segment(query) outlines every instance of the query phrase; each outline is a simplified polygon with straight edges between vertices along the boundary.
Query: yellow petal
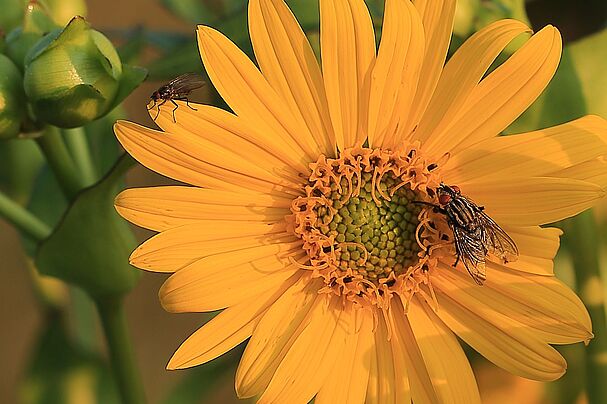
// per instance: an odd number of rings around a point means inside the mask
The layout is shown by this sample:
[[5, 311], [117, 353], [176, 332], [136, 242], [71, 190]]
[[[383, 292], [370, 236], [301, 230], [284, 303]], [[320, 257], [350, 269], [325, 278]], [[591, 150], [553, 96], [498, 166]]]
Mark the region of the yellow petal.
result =
[[369, 357], [369, 374], [367, 386], [366, 397], [362, 402], [369, 404], [381, 404], [378, 390], [379, 386], [379, 381], [376, 350], [374, 346], [374, 340], [368, 355]]
[[335, 148], [335, 140], [329, 115], [328, 106], [320, 69], [314, 53], [304, 33], [290, 10], [282, 0], [250, 0], [249, 5], [249, 30], [256, 58], [265, 77], [278, 94], [282, 97], [292, 113], [307, 125], [308, 131], [312, 134], [322, 153], [328, 156], [333, 155]]
[[519, 250], [520, 255], [517, 260], [509, 262], [505, 264], [497, 263], [495, 265], [508, 269], [540, 275], [553, 276], [553, 260], [558, 250], [560, 243], [561, 230], [557, 228], [542, 228], [538, 226], [524, 227], [518, 227], [505, 225], [503, 228], [506, 232], [515, 242]]
[[[373, 359], [373, 365], [370, 371], [367, 394], [365, 402], [370, 404], [375, 403], [389, 403], [410, 402], [410, 392], [406, 372], [403, 373], [401, 368], [398, 376], [405, 377], [397, 381], [396, 376], [396, 361], [395, 356], [398, 355], [398, 347], [393, 348], [387, 325], [383, 315], [378, 313], [377, 316], [377, 323], [375, 331], [375, 338], [372, 355]], [[398, 401], [399, 397], [402, 401]]]
[[134, 224], [151, 230], [162, 231], [179, 226], [196, 223], [203, 228], [207, 225], [217, 229], [224, 221], [235, 222], [234, 226], [241, 222], [253, 222], [274, 223], [284, 220], [285, 215], [290, 213], [291, 200], [280, 196], [247, 192], [231, 192], [180, 186], [157, 187], [128, 189], [120, 193], [115, 200], [115, 206], [119, 214]]
[[[440, 134], [442, 130], [450, 124], [457, 115], [487, 70], [496, 58], [508, 44], [511, 41], [519, 35], [530, 30], [523, 23], [513, 20], [501, 20], [491, 24], [476, 33], [462, 45], [445, 66], [431, 101], [412, 138], [421, 140], [425, 149], [433, 146], [435, 134]], [[459, 134], [452, 134], [452, 136], [459, 136]]]
[[275, 142], [292, 156], [299, 157], [300, 172], [306, 172], [308, 161], [315, 161], [320, 151], [304, 122], [299, 121], [284, 105], [283, 101], [245, 54], [241, 51], [227, 38], [217, 31], [209, 27], [199, 26], [197, 31], [199, 48], [206, 71], [219, 93], [236, 114], [245, 121], [247, 126], [272, 134]]
[[540, 258], [522, 254], [518, 256], [517, 260], [504, 264], [501, 262], [492, 262], [493, 265], [505, 269], [518, 271], [537, 275], [550, 276], [554, 276], [554, 264], [552, 259]]
[[[225, 146], [229, 145], [230, 149], [236, 152], [259, 149], [266, 152], [262, 154], [259, 150], [254, 151], [257, 156], [253, 161], [263, 166], [266, 171], [288, 175], [292, 178], [300, 171], [306, 167], [301, 164], [300, 157], [287, 152], [288, 150], [270, 132], [260, 131], [258, 127], [247, 125], [246, 121], [229, 112], [213, 106], [207, 105], [195, 104], [195, 110], [187, 106], [184, 101], [175, 100], [179, 107], [176, 112], [176, 117], [174, 121], [170, 108], [161, 109], [155, 122], [166, 132], [177, 134], [188, 133]], [[248, 160], [254, 157], [250, 154]], [[253, 149], [250, 144], [257, 146]], [[239, 149], [242, 145], [246, 149]]]
[[294, 342], [281, 360], [267, 388], [259, 399], [258, 403], [307, 403], [316, 395], [329, 373], [338, 358], [338, 354], [345, 348], [347, 330], [351, 328], [346, 324], [342, 324], [342, 303], [340, 298], [319, 295], [310, 312], [310, 322], [307, 327], [299, 332]]
[[203, 187], [237, 191], [243, 188], [261, 192], [267, 192], [285, 190], [289, 192], [300, 187], [290, 181], [280, 177], [270, 170], [281, 167], [262, 167], [265, 163], [258, 164], [257, 162], [269, 156], [267, 152], [243, 140], [237, 143], [233, 137], [233, 142], [226, 147], [186, 132], [174, 134], [154, 130], [126, 121], [118, 121], [114, 128], [117, 137], [125, 150], [145, 166], [161, 174], [186, 183]]
[[587, 116], [564, 124], [523, 134], [496, 137], [468, 147], [452, 156], [445, 166], [444, 182], [456, 184], [487, 179], [500, 180], [505, 177], [523, 177], [549, 175], [566, 168], [571, 167], [607, 154], [607, 121], [597, 116]]
[[557, 253], [560, 243], [560, 237], [563, 233], [561, 229], [535, 226], [523, 227], [513, 226], [506, 224], [503, 228], [513, 239], [519, 248], [521, 254], [549, 259], [553, 259]]
[[[373, 319], [369, 310], [361, 310], [355, 311], [350, 309], [341, 316], [351, 316], [338, 324], [338, 328], [347, 330], [345, 347], [341, 357], [335, 361], [335, 365], [315, 399], [315, 404], [352, 403], [364, 402], [369, 376], [370, 357], [369, 352], [373, 347]], [[350, 326], [358, 324], [356, 329], [350, 330], [345, 329], [347, 323]], [[356, 318], [360, 315], [360, 319]]]
[[149, 239], [134, 250], [130, 257], [130, 264], [139, 268], [159, 272], [174, 272], [204, 257], [266, 245], [284, 242], [292, 242], [298, 240], [291, 234], [286, 234], [284, 222], [277, 226], [264, 223], [246, 222], [207, 221], [203, 224], [199, 223], [186, 225], [167, 230]]
[[[535, 331], [526, 326], [514, 327], [510, 319], [497, 311], [492, 309], [488, 316], [482, 316], [479, 312], [479, 305], [471, 306], [466, 306], [439, 288], [436, 281], [436, 292], [439, 305], [439, 309], [436, 313], [441, 320], [465, 342], [495, 364], [511, 373], [524, 377], [536, 380], [547, 381], [555, 380], [564, 374], [566, 367], [566, 362], [557, 351], [537, 336]], [[469, 288], [482, 288], [477, 285], [470, 283]], [[490, 301], [483, 304], [491, 304]]]
[[[408, 348], [403, 346], [398, 338], [393, 338], [390, 342], [392, 346], [394, 366], [395, 384], [395, 397], [396, 403], [410, 403], [412, 395], [407, 366], [407, 361], [404, 360], [403, 350]], [[377, 404], [382, 404], [381, 397], [378, 397]]]
[[425, 35], [425, 54], [415, 95], [415, 101], [412, 106], [409, 119], [398, 131], [406, 136], [410, 134], [420, 121], [437, 86], [446, 58], [451, 38], [456, 4], [456, 0], [414, 0], [413, 3], [422, 19]]
[[461, 305], [474, 309], [476, 314], [490, 322], [494, 312], [499, 313], [507, 319], [503, 326], [511, 330], [526, 328], [533, 330], [536, 337], [547, 343], [556, 344], [566, 344], [589, 340], [591, 337], [589, 316], [580, 300], [569, 288], [553, 277], [530, 275], [522, 275], [487, 264], [487, 280], [482, 287], [477, 287], [464, 271], [457, 271], [452, 268], [442, 267], [439, 275], [433, 278], [433, 285], [447, 294]]
[[340, 150], [357, 145], [362, 145], [366, 138], [365, 128], [367, 124], [363, 118], [367, 116], [371, 71], [375, 58], [375, 39], [371, 18], [363, 0], [320, 0], [321, 38], [321, 52], [323, 79], [337, 143]]
[[183, 342], [172, 357], [167, 366], [170, 370], [187, 368], [205, 363], [218, 357], [250, 337], [255, 327], [268, 308], [290, 285], [284, 284], [277, 290], [273, 290], [246, 300], [234, 306], [227, 308], [204, 325]]
[[494, 138], [506, 128], [531, 105], [546, 87], [555, 72], [560, 60], [562, 45], [561, 37], [557, 29], [551, 26], [547, 26], [531, 38], [527, 43], [505, 62], [485, 78], [474, 88], [457, 117], [451, 124], [432, 136], [432, 145], [428, 145], [428, 150], [433, 149], [455, 153], [483, 140]]
[[[382, 36], [377, 59], [372, 71], [370, 97], [369, 103], [368, 134], [370, 147], [390, 147], [395, 145], [394, 134], [399, 122], [406, 124], [413, 101], [420, 73], [424, 55], [424, 33], [422, 23], [416, 9], [409, 1], [397, 0], [387, 0], [385, 9]], [[396, 140], [401, 138], [396, 134]]]
[[506, 223], [510, 225], [529, 226], [551, 223], [573, 216], [592, 206], [605, 195], [605, 191], [600, 187], [592, 183], [573, 179], [544, 177], [531, 177], [529, 178], [509, 178], [505, 179], [470, 183], [466, 186], [461, 186], [462, 191], [479, 205], [484, 205], [488, 214], [499, 224]]
[[165, 281], [159, 292], [160, 299], [164, 309], [170, 312], [201, 312], [218, 310], [235, 304], [270, 289], [277, 287], [299, 271], [296, 266], [290, 265], [286, 259], [280, 260], [276, 255], [299, 248], [291, 244], [275, 244], [215, 255], [197, 261], [175, 273]]
[[427, 369], [421, 352], [417, 343], [406, 314], [403, 305], [395, 300], [391, 306], [390, 318], [392, 329], [392, 345], [395, 350], [395, 355], [399, 355], [399, 360], [406, 364], [412, 398], [414, 402], [433, 403], [438, 402], [438, 398]]
[[604, 156], [581, 163], [577, 165], [553, 172], [549, 174], [551, 177], [562, 178], [570, 178], [590, 182], [604, 189], [607, 188], [607, 162]]
[[417, 299], [413, 299], [410, 305], [407, 317], [425, 363], [439, 402], [448, 403], [480, 403], [480, 398], [474, 375], [467, 358], [456, 338], [448, 328], [434, 313], [427, 305]]
[[318, 297], [318, 292], [323, 282], [319, 280], [310, 280], [309, 276], [304, 276], [290, 288], [270, 307], [257, 326], [246, 348], [236, 373], [236, 390], [239, 398], [248, 398], [262, 393], [268, 385], [283, 357], [293, 344], [298, 335], [310, 322], [312, 318], [309, 314]]

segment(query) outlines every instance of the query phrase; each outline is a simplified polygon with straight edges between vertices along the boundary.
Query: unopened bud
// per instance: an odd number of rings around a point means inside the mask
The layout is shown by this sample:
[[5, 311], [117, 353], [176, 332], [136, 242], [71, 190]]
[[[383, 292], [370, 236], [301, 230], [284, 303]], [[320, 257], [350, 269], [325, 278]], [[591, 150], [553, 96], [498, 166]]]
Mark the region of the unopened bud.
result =
[[45, 34], [58, 27], [49, 15], [45, 6], [37, 1], [30, 0], [25, 7], [22, 1], [21, 6], [24, 7], [25, 13], [22, 12], [22, 24], [16, 27], [9, 32], [6, 38], [6, 54], [17, 66], [21, 70], [23, 70], [24, 58], [29, 51]]
[[30, 51], [26, 57], [25, 64], [24, 87], [37, 119], [64, 128], [77, 127], [103, 116], [112, 107], [119, 88], [122, 71], [122, 66], [119, 56], [110, 41], [99, 32], [92, 29], [82, 17], [74, 17], [64, 29], [54, 30], [39, 41]]
[[11, 60], [0, 53], [0, 139], [5, 139], [15, 137], [19, 134], [22, 120], [25, 118], [26, 105], [25, 96], [22, 86], [22, 78], [20, 72]]

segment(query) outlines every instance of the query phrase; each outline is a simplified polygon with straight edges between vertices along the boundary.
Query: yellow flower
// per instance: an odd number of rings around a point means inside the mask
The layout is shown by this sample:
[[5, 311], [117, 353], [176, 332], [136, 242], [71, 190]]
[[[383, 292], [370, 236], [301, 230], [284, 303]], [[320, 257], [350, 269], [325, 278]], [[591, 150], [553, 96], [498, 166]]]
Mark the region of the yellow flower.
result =
[[[567, 344], [592, 339], [590, 319], [578, 297], [552, 274], [561, 230], [539, 226], [577, 214], [603, 197], [606, 185], [607, 123], [599, 117], [587, 117], [555, 127], [508, 137], [497, 136], [537, 98], [555, 72], [562, 52], [559, 31], [549, 25], [534, 35], [512, 57], [486, 76], [486, 71], [509, 42], [530, 29], [513, 19], [495, 22], [471, 37], [445, 65], [456, 0], [387, 0], [381, 41], [377, 50], [372, 23], [363, 0], [321, 0], [321, 67], [303, 32], [283, 0], [249, 0], [249, 29], [259, 69], [227, 38], [210, 27], [198, 27], [200, 53], [210, 79], [234, 113], [201, 104], [194, 111], [181, 102], [173, 122], [172, 107], [165, 103], [157, 120], [163, 132], [120, 121], [114, 129], [124, 148], [148, 168], [193, 186], [172, 186], [126, 190], [116, 198], [117, 211], [135, 224], [160, 232], [134, 251], [131, 263], [146, 270], [173, 273], [160, 290], [161, 303], [168, 312], [223, 311], [186, 340], [168, 363], [170, 369], [190, 367], [212, 360], [250, 337], [235, 378], [239, 397], [258, 396], [261, 403], [305, 403], [316, 396], [316, 403], [367, 402], [395, 403], [480, 402], [475, 379], [456, 335], [499, 367], [534, 380], [555, 380], [565, 372], [566, 362], [550, 344]], [[487, 280], [479, 287], [463, 265], [452, 266], [456, 258], [450, 222], [444, 212], [418, 202], [438, 204], [437, 189], [441, 182], [456, 186], [499, 224], [519, 248], [510, 263], [496, 251], [482, 251]], [[482, 261], [471, 269], [483, 270]]]

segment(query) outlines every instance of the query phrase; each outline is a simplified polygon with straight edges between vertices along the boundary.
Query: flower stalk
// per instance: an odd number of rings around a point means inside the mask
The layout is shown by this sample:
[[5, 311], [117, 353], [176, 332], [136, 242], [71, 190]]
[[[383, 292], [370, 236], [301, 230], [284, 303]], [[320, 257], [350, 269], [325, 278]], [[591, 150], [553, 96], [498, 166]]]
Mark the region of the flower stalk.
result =
[[603, 282], [601, 281], [598, 251], [600, 251], [599, 233], [592, 212], [584, 212], [574, 219], [571, 223], [567, 241], [571, 252], [578, 285], [578, 293], [585, 305], [592, 319], [594, 337], [586, 349], [586, 377], [588, 401], [591, 404], [607, 402], [607, 360], [607, 326], [605, 314]]
[[84, 128], [80, 127], [76, 128], [63, 130], [64, 138], [68, 149], [74, 161], [74, 163], [82, 178], [82, 181], [88, 186], [93, 184], [97, 179], [96, 169], [94, 165], [90, 149]]
[[58, 128], [52, 126], [48, 126], [44, 134], [37, 139], [38, 144], [48, 163], [55, 175], [63, 192], [69, 200], [72, 200], [79, 191], [86, 186], [84, 181], [76, 167], [74, 161], [68, 151]]
[[51, 232], [51, 228], [27, 210], [4, 194], [0, 192], [0, 215], [17, 228], [38, 242], [42, 241], [49, 236]]
[[135, 361], [131, 341], [128, 330], [122, 297], [109, 297], [111, 298], [96, 299], [96, 305], [100, 316], [108, 347], [112, 369], [124, 404], [136, 404], [145, 403], [145, 399], [143, 387], [139, 373]]

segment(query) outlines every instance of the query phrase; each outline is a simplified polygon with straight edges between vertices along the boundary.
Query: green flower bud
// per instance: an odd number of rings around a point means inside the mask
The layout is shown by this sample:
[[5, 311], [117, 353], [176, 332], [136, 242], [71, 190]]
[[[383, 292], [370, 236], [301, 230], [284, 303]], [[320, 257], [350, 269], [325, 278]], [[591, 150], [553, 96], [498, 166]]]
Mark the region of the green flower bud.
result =
[[25, 12], [24, 16], [22, 8], [23, 21], [22, 25], [15, 28], [8, 33], [6, 40], [6, 55], [23, 71], [24, 59], [29, 50], [46, 34], [50, 31], [57, 28], [57, 26], [48, 14], [45, 7], [36, 1], [31, 1], [24, 7]]
[[21, 123], [25, 116], [26, 108], [26, 104], [25, 95], [23, 91], [21, 74], [17, 68], [11, 60], [5, 56], [0, 54], [0, 139], [5, 139], [14, 137], [19, 135]]
[[89, 24], [81, 17], [74, 17], [64, 29], [52, 31], [37, 43], [26, 56], [24, 83], [25, 91], [38, 119], [56, 126], [66, 128], [77, 127], [103, 116], [113, 105], [119, 89], [122, 72], [122, 65], [116, 50], [108, 39], [97, 31], [91, 29]]

